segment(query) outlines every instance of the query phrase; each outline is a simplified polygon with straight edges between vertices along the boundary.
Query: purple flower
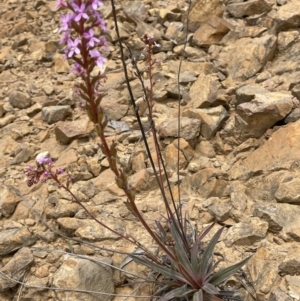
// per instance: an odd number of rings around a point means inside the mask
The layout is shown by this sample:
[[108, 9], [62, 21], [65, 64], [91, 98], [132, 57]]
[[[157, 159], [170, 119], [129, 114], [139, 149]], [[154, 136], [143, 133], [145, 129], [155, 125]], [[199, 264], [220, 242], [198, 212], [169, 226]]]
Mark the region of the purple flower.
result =
[[84, 19], [88, 19], [88, 16], [85, 11], [86, 7], [84, 3], [81, 4], [80, 7], [74, 3], [72, 5], [75, 11], [75, 16], [74, 20], [77, 22], [81, 20], [82, 18]]
[[52, 159], [48, 157], [42, 156], [38, 158], [37, 159], [38, 164], [43, 165], [50, 165], [50, 167], [53, 163]]
[[104, 5], [103, 4], [101, 1], [97, 0], [92, 0], [92, 3], [91, 4], [93, 9], [95, 10], [99, 9], [97, 8]]
[[89, 31], [84, 33], [84, 35], [83, 33], [84, 38], [88, 40], [88, 46], [93, 47], [96, 45], [94, 44], [100, 42], [100, 40], [98, 38], [94, 37], [94, 33], [93, 29], [89, 29]]
[[96, 64], [99, 68], [102, 68], [104, 63], [108, 60], [107, 59], [99, 53], [99, 51], [95, 49], [91, 50], [90, 49], [89, 53], [94, 60]]
[[70, 38], [68, 41], [67, 48], [67, 55], [68, 57], [72, 57], [74, 54], [74, 53], [78, 55], [79, 53], [80, 55], [80, 50], [78, 46], [80, 42], [79, 39], [80, 38], [75, 38], [74, 41]]
[[100, 39], [98, 46], [103, 47], [101, 46], [105, 47], [106, 50], [109, 51], [109, 49], [106, 38], [103, 36], [101, 36]]
[[106, 32], [107, 30], [105, 21], [103, 19], [100, 14], [96, 11], [95, 10], [94, 14], [93, 14], [96, 19], [96, 20], [93, 25], [95, 26], [99, 26], [100, 25], [103, 31]]
[[71, 72], [72, 72], [77, 75], [80, 76], [86, 76], [86, 70], [83, 69], [81, 65], [76, 62], [75, 63], [72, 69], [71, 68]]
[[64, 0], [58, 0], [55, 7], [56, 10], [62, 7], [67, 7], [66, 2], [65, 4]]
[[73, 16], [71, 13], [67, 13], [69, 14], [63, 15], [61, 17], [61, 26], [58, 32], [66, 31], [68, 30], [70, 25], [70, 21], [72, 20]]
[[65, 173], [65, 171], [61, 168], [57, 168], [56, 173], [56, 175], [60, 175]]
[[68, 30], [66, 30], [64, 34], [62, 36], [60, 42], [60, 44], [66, 44], [70, 38], [70, 31]]

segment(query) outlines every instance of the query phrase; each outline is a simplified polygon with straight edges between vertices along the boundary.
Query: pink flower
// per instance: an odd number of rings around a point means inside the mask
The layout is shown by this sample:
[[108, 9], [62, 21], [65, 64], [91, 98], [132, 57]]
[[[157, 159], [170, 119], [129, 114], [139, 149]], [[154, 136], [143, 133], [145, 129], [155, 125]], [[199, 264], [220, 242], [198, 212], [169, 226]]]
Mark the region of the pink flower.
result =
[[61, 18], [61, 26], [58, 32], [67, 31], [69, 29], [70, 23], [73, 17], [74, 16], [70, 13], [69, 13], [65, 15], [62, 15]]
[[80, 38], [75, 38], [74, 41], [70, 38], [68, 41], [67, 50], [67, 55], [68, 57], [72, 57], [75, 54], [80, 54], [80, 50], [78, 46], [80, 42], [79, 39]]
[[75, 11], [75, 15], [74, 20], [77, 22], [81, 20], [82, 18], [84, 19], [88, 19], [88, 16], [85, 11], [86, 7], [84, 3], [83, 3], [79, 6], [74, 3], [73, 2], [72, 7], [73, 7]]
[[66, 2], [65, 4], [64, 0], [58, 0], [55, 7], [56, 10], [62, 7], [67, 7]]
[[102, 68], [104, 64], [107, 60], [105, 57], [100, 54], [98, 50], [94, 49], [92, 50], [90, 50], [89, 53], [94, 60], [96, 64], [99, 68]]
[[100, 42], [100, 40], [98, 38], [94, 37], [94, 33], [93, 29], [89, 29], [89, 31], [84, 33], [83, 35], [86, 40], [88, 40], [88, 46], [93, 47], [96, 45], [94, 44]]

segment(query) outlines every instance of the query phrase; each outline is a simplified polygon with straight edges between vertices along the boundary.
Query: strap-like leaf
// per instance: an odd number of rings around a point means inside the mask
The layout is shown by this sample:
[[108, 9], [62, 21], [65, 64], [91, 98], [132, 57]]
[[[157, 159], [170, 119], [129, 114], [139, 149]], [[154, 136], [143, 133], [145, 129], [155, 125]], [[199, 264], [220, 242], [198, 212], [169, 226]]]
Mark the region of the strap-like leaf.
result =
[[187, 290], [187, 285], [184, 285], [169, 292], [159, 299], [157, 300], [160, 301], [166, 301], [173, 300], [175, 298], [179, 298], [187, 295], [193, 292], [195, 290]]
[[252, 256], [250, 256], [236, 264], [226, 268], [219, 271], [215, 274], [212, 277], [209, 281], [211, 284], [218, 285], [227, 279], [234, 274], [245, 265]]
[[219, 294], [219, 289], [218, 289], [213, 285], [209, 283], [205, 283], [202, 288], [202, 290], [203, 290], [207, 293], [211, 295], [215, 295]]
[[201, 289], [199, 290], [195, 293], [194, 293], [193, 297], [193, 301], [203, 301], [203, 292]]
[[138, 256], [130, 254], [131, 257], [137, 262], [143, 265], [148, 267], [152, 270], [156, 272], [160, 273], [172, 279], [181, 281], [181, 282], [185, 283], [190, 284], [181, 274], [176, 271], [170, 269], [164, 266], [159, 265], [145, 258], [142, 258]]
[[175, 250], [177, 257], [180, 262], [181, 265], [190, 276], [193, 277], [193, 271], [190, 260], [189, 259], [186, 253], [184, 246], [184, 244], [179, 235], [175, 226], [172, 225], [170, 228], [172, 236], [173, 240], [174, 238], [175, 246]]
[[202, 255], [200, 265], [200, 276], [202, 277], [204, 277], [208, 276], [204, 273], [207, 271], [208, 271], [208, 265], [210, 264], [213, 253], [215, 247], [224, 228], [223, 227], [219, 229], [212, 238], [205, 249]]

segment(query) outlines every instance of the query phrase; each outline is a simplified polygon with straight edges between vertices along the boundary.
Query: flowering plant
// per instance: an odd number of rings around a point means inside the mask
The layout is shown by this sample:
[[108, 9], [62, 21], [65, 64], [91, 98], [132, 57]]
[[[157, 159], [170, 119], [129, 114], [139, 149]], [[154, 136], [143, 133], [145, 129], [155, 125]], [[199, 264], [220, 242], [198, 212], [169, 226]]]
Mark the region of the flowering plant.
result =
[[[127, 84], [149, 158], [162, 194], [167, 216], [164, 227], [160, 222], [156, 222], [157, 229], [153, 229], [147, 222], [135, 202], [135, 190], [128, 184], [128, 174], [117, 164], [116, 153], [116, 143], [108, 144], [104, 134], [105, 128], [108, 122], [101, 104], [103, 95], [99, 89], [101, 83], [105, 78], [104, 65], [107, 60], [100, 50], [104, 48], [108, 50], [107, 41], [103, 35], [107, 30], [105, 23], [98, 10], [104, 4], [98, 0], [58, 0], [57, 9], [66, 9], [70, 11], [61, 17], [61, 26], [59, 31], [62, 35], [61, 42], [64, 46], [65, 57], [74, 61], [72, 72], [80, 78], [81, 82], [76, 89], [84, 103], [82, 107], [95, 125], [96, 132], [101, 142], [101, 149], [109, 163], [110, 169], [114, 172], [117, 186], [123, 190], [127, 198], [125, 205], [137, 218], [159, 248], [161, 256], [157, 257], [148, 249], [140, 244], [134, 239], [117, 232], [95, 218], [69, 189], [69, 179], [66, 185], [62, 184], [58, 176], [64, 172], [60, 169], [52, 171], [53, 160], [44, 156], [38, 159], [39, 168], [28, 167], [26, 174], [28, 178], [28, 186], [41, 181], [45, 182], [49, 179], [55, 180], [60, 186], [71, 194], [75, 202], [81, 205], [93, 219], [122, 238], [136, 245], [142, 252], [128, 254], [133, 260], [146, 266], [153, 270], [157, 280], [152, 280], [158, 287], [154, 295], [159, 301], [178, 300], [185, 300], [202, 301], [206, 295], [214, 296], [215, 300], [232, 298], [234, 293], [219, 289], [220, 285], [243, 266], [250, 259], [248, 258], [230, 267], [214, 272], [221, 259], [214, 262], [214, 249], [221, 235], [223, 228], [218, 231], [205, 247], [202, 240], [214, 225], [209, 226], [199, 233], [192, 225], [188, 218], [182, 214], [181, 202], [177, 206], [172, 195], [168, 178], [167, 183], [171, 197], [171, 206], [166, 196], [162, 174], [167, 175], [157, 137], [152, 115], [154, 82], [152, 75], [152, 68], [156, 62], [152, 57], [153, 48], [159, 46], [151, 36], [144, 35], [143, 40], [145, 44], [145, 57], [148, 67], [147, 71], [150, 84], [146, 89], [141, 74], [134, 59], [131, 59], [144, 91], [144, 100], [148, 107], [148, 116], [154, 141], [156, 154], [156, 166], [152, 158], [139, 115], [131, 90], [124, 61], [122, 44], [119, 38], [119, 43]], [[117, 35], [118, 28], [113, 0], [111, 0]], [[99, 71], [94, 72], [97, 66]]]

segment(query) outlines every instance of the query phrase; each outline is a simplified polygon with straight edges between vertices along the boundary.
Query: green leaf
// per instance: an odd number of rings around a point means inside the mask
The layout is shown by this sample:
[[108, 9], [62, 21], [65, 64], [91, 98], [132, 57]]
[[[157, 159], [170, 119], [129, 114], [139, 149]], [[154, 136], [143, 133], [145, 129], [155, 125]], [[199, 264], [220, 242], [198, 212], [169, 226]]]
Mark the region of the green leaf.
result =
[[193, 301], [203, 301], [203, 293], [201, 289], [200, 290], [195, 293], [194, 293], [193, 297]]
[[158, 299], [158, 301], [167, 301], [172, 300], [172, 299], [181, 297], [185, 296], [185, 295], [190, 293], [192, 291], [187, 291], [187, 287], [185, 284], [184, 286], [174, 289], [163, 296], [162, 298]]
[[209, 269], [209, 265], [211, 262], [213, 254], [214, 249], [218, 241], [220, 236], [222, 233], [224, 228], [222, 227], [217, 231], [205, 249], [202, 255], [200, 265], [200, 275], [201, 277], [205, 277], [207, 276], [206, 273]]
[[191, 284], [178, 272], [170, 269], [170, 268], [160, 265], [157, 264], [145, 258], [141, 258], [138, 256], [130, 254], [131, 257], [137, 262], [143, 265], [148, 267], [154, 271], [162, 274], [172, 279], [181, 281], [181, 282], [189, 284]]
[[233, 275], [241, 268], [247, 263], [252, 256], [250, 256], [236, 264], [221, 270], [214, 274], [209, 281], [209, 283], [216, 285], [218, 285]]
[[184, 268], [191, 277], [194, 278], [193, 275], [194, 273], [189, 259], [185, 251], [184, 244], [182, 240], [177, 231], [178, 231], [173, 223], [170, 228], [172, 236], [173, 240], [174, 238], [175, 246], [175, 251], [179, 261]]
[[202, 290], [203, 290], [207, 293], [211, 295], [215, 295], [219, 294], [219, 290], [213, 285], [209, 283], [205, 283], [202, 288]]

